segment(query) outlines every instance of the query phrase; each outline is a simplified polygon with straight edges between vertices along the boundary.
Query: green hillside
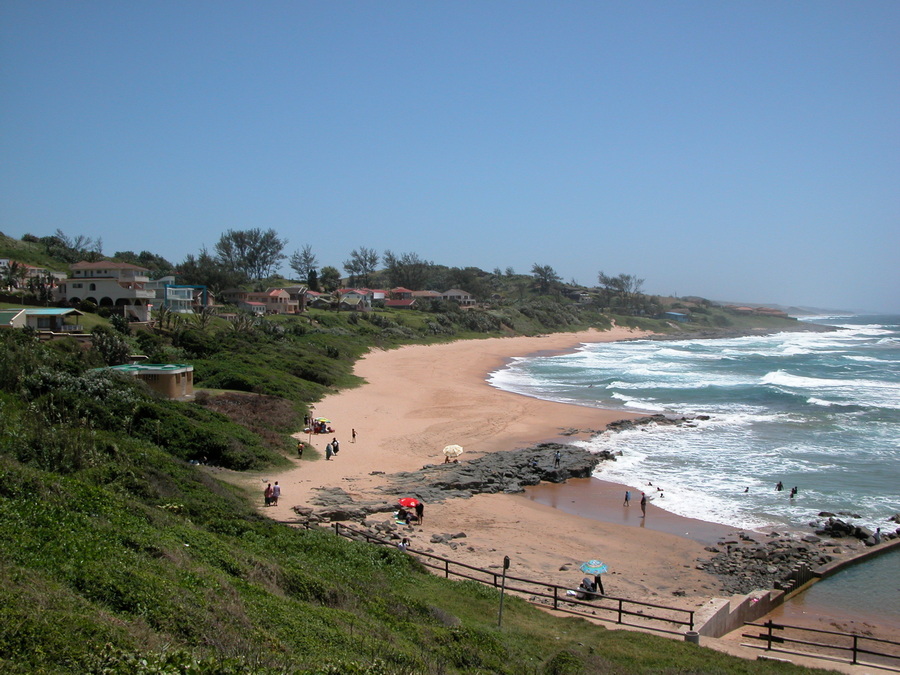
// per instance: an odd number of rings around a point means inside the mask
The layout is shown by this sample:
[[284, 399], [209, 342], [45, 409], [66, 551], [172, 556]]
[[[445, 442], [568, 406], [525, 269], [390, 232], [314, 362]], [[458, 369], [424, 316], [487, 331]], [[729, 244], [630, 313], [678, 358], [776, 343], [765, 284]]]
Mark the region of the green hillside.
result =
[[[490, 588], [436, 578], [398, 550], [343, 540], [329, 531], [298, 531], [259, 516], [244, 495], [216, 479], [216, 466], [241, 469], [283, 462], [278, 434], [268, 439], [197, 403], [174, 403], [156, 399], [134, 381], [91, 369], [88, 355], [60, 344], [45, 346], [23, 331], [0, 332], [0, 539], [0, 672], [15, 673], [460, 673], [801, 672], [795, 667], [739, 661], [696, 646], [641, 634], [605, 630], [578, 619], [556, 619], [514, 598], [507, 598], [503, 630], [496, 629], [497, 592]], [[203, 454], [211, 466], [198, 466], [187, 461]], [[290, 410], [282, 423], [290, 431]]]
[[[788, 665], [745, 662], [680, 642], [637, 633], [610, 631], [579, 619], [558, 619], [514, 598], [507, 598], [502, 631], [496, 628], [498, 596], [494, 589], [434, 577], [400, 551], [341, 539], [329, 531], [298, 531], [260, 516], [244, 493], [216, 478], [221, 472], [258, 470], [286, 465], [304, 413], [326, 393], [359, 384], [351, 372], [354, 361], [372, 347], [389, 348], [403, 344], [608, 327], [614, 322], [664, 332], [690, 334], [715, 330], [788, 329], [797, 326], [792, 320], [734, 316], [725, 309], [694, 301], [690, 325], [606, 311], [596, 302], [575, 303], [560, 293], [542, 294], [529, 287], [527, 276], [508, 277], [466, 270], [494, 288], [495, 300], [476, 310], [438, 301], [416, 311], [379, 309], [364, 313], [313, 310], [302, 315], [265, 318], [161, 315], [152, 330], [137, 330], [110, 313], [89, 311], [81, 321], [92, 333], [88, 344], [69, 337], [42, 344], [32, 330], [0, 330], [0, 626], [0, 673], [510, 673], [589, 673], [802, 672]], [[158, 399], [139, 382], [103, 369], [130, 354], [143, 354], [152, 362], [193, 364], [198, 395], [192, 403]], [[55, 236], [16, 241], [0, 234], [0, 256], [61, 271], [72, 261], [50, 255], [55, 250], [74, 257], [73, 249]], [[2, 307], [38, 304], [28, 289], [5, 289]]]

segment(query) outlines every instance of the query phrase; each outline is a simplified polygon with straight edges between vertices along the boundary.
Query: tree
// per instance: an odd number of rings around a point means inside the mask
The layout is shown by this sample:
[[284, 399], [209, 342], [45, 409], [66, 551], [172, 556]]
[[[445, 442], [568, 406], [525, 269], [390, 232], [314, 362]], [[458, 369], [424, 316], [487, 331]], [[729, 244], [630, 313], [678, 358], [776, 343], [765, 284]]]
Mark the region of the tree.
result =
[[240, 274], [221, 265], [204, 247], [196, 257], [189, 253], [177, 269], [177, 273], [184, 283], [194, 285], [205, 285], [215, 294], [244, 282], [245, 278]]
[[61, 259], [69, 263], [84, 261], [93, 262], [102, 259], [102, 238], [93, 239], [82, 235], [71, 238], [64, 234], [61, 229], [57, 229], [54, 236], [42, 238], [41, 243], [45, 245], [48, 255]]
[[391, 287], [405, 287], [411, 290], [423, 290], [434, 263], [421, 258], [415, 253], [405, 253], [397, 256], [388, 249], [383, 255], [383, 263], [386, 269], [387, 278]]
[[313, 252], [310, 244], [305, 244], [303, 248], [293, 253], [289, 260], [289, 265], [297, 274], [299, 279], [308, 279], [311, 272], [315, 271], [318, 263], [317, 258]]
[[349, 277], [349, 282], [351, 286], [361, 284], [365, 286], [369, 285], [370, 276], [375, 270], [379, 262], [379, 258], [378, 254], [375, 250], [364, 247], [351, 251], [349, 260], [343, 262], [343, 266]]
[[46, 272], [41, 275], [29, 277], [27, 281], [28, 290], [37, 297], [39, 304], [49, 306], [53, 301], [53, 289], [57, 281], [50, 272]]
[[532, 266], [531, 272], [535, 279], [538, 289], [541, 294], [548, 294], [562, 279], [550, 265], [540, 265], [536, 263]]
[[12, 260], [0, 269], [2, 273], [2, 282], [4, 287], [8, 290], [18, 289], [26, 278], [28, 273], [26, 267], [16, 261]]
[[143, 267], [149, 270], [149, 276], [154, 279], [157, 279], [175, 274], [175, 266], [170, 262], [161, 256], [157, 255], [145, 250], [137, 254], [131, 251], [120, 251], [115, 253], [113, 257], [120, 261]]
[[320, 287], [318, 275], [315, 268], [309, 270], [307, 277], [307, 286], [309, 290], [317, 291], [317, 292], [321, 290]]
[[94, 349], [98, 352], [105, 363], [109, 366], [119, 365], [127, 363], [129, 359], [130, 349], [128, 344], [124, 337], [105, 326], [97, 326], [92, 330], [91, 339]]
[[339, 288], [341, 281], [340, 272], [335, 267], [329, 266], [322, 267], [320, 278], [322, 289], [327, 292], [331, 292]]
[[643, 295], [641, 291], [644, 281], [634, 275], [620, 274], [614, 277], [601, 271], [598, 275], [598, 282], [605, 301], [604, 305], [608, 307], [617, 306], [630, 311], [637, 309], [642, 303]]
[[287, 242], [279, 238], [273, 228], [264, 232], [258, 228], [248, 230], [229, 230], [223, 234], [215, 247], [218, 262], [227, 268], [239, 273], [248, 280], [257, 280], [267, 278], [272, 275], [281, 261], [286, 257], [282, 251]]
[[208, 329], [216, 315], [215, 309], [207, 306], [202, 308], [199, 312], [193, 315], [193, 323], [199, 330], [204, 332]]

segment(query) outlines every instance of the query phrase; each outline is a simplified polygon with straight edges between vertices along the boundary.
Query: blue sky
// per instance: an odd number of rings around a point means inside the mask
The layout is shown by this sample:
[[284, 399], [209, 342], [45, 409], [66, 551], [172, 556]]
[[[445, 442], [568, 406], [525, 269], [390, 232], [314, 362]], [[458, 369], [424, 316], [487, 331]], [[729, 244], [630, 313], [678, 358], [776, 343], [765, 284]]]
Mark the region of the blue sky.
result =
[[64, 233], [102, 238], [105, 252], [151, 250], [177, 263], [230, 229], [273, 228], [288, 241], [286, 254], [311, 243], [320, 263], [339, 267], [355, 247], [415, 253], [441, 264], [528, 272], [533, 264], [551, 265], [566, 280], [595, 285], [598, 271], [639, 275], [647, 292], [900, 313], [900, 2], [531, 2], [527, 1], [437, 2], [207, 2], [76, 2], [1, 0], [0, 14], [0, 231], [10, 235]]

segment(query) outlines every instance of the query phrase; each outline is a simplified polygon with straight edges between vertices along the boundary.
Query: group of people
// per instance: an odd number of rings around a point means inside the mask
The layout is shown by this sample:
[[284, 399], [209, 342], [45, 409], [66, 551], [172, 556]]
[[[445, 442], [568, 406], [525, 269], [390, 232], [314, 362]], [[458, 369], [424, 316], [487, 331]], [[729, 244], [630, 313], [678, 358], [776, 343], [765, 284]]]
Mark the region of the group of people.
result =
[[[798, 493], [798, 489], [795, 485], [790, 491], [789, 498], [793, 499]], [[782, 481], [778, 481], [775, 487], [775, 491], [783, 491], [784, 487]]]
[[281, 488], [277, 480], [273, 484], [269, 482], [264, 491], [265, 506], [277, 506], [281, 492]]
[[600, 574], [594, 576], [593, 580], [587, 576], [583, 578], [581, 583], [575, 590], [567, 591], [567, 595], [573, 596], [580, 600], [596, 598], [599, 595], [605, 595]]
[[395, 515], [396, 521], [404, 524], [408, 526], [415, 524], [422, 525], [424, 516], [424, 504], [420, 501], [415, 504], [412, 510], [408, 509], [401, 505]]
[[[645, 492], [641, 492], [640, 506], [642, 513], [642, 517], [646, 517], [646, 507], [649, 500]], [[630, 507], [631, 495], [631, 491], [626, 489], [623, 505], [625, 507]], [[649, 486], [652, 483], [648, 483]]]
[[326, 460], [330, 460], [334, 456], [338, 454], [340, 447], [339, 441], [334, 437], [325, 447], [325, 456]]

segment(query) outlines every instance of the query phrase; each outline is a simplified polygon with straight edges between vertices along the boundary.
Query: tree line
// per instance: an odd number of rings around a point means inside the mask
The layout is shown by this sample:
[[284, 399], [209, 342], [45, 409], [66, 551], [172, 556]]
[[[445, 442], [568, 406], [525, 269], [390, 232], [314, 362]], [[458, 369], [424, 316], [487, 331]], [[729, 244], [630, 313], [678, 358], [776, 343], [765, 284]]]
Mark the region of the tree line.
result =
[[[276, 275], [285, 261], [298, 279], [312, 290], [331, 293], [344, 285], [352, 287], [402, 287], [413, 290], [461, 288], [483, 301], [493, 296], [516, 296], [521, 300], [528, 295], [561, 297], [579, 286], [574, 281], [567, 285], [551, 265], [534, 263], [529, 274], [518, 274], [509, 266], [504, 272], [497, 268], [491, 273], [474, 267], [459, 268], [440, 265], [413, 252], [396, 253], [389, 249], [382, 253], [365, 246], [356, 247], [341, 264], [343, 272], [334, 266], [321, 264], [311, 244], [305, 244], [289, 255], [284, 252], [288, 242], [273, 229], [254, 228], [243, 230], [230, 229], [223, 233], [210, 251], [204, 246], [197, 254], [188, 254], [182, 262], [174, 264], [151, 252], [116, 251], [113, 258], [147, 268], [153, 278], [176, 274], [182, 283], [207, 286], [214, 294], [230, 288], [252, 285], [260, 289], [278, 282]], [[629, 274], [610, 275], [600, 270], [593, 302], [606, 310], [635, 314], [647, 313], [654, 308], [653, 300], [642, 292], [644, 280]], [[23, 240], [43, 245], [48, 255], [66, 263], [103, 260], [102, 240], [81, 236], [70, 237], [58, 229], [51, 237], [22, 236]], [[9, 289], [21, 287], [25, 277], [22, 270], [13, 266], [1, 270], [3, 284]]]

